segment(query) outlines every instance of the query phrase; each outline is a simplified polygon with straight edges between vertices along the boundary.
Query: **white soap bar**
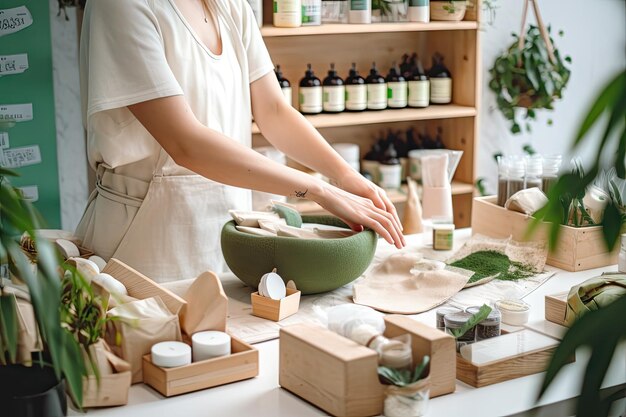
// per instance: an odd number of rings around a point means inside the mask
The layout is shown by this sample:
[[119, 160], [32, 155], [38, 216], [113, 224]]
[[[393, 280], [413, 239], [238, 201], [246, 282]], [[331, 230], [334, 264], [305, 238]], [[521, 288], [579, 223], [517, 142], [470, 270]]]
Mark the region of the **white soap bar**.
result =
[[64, 239], [57, 239], [55, 242], [57, 247], [64, 258], [67, 259], [80, 256], [80, 252], [78, 247], [72, 242], [68, 240]]
[[95, 255], [88, 257], [88, 260], [94, 262], [98, 267], [101, 272], [106, 266], [107, 262], [102, 258], [96, 255]]
[[100, 272], [98, 265], [92, 261], [83, 258], [79, 258], [70, 258], [71, 261], [75, 262], [77, 271], [81, 274], [86, 281], [90, 283]]
[[159, 342], [151, 347], [151, 358], [154, 365], [165, 368], [177, 367], [187, 365], [191, 363], [191, 350], [190, 346], [184, 343], [175, 341]]
[[193, 361], [196, 362], [222, 356], [230, 355], [231, 351], [231, 337], [226, 333], [219, 331], [205, 331], [196, 333], [192, 334]]
[[110, 275], [105, 273], [100, 273], [93, 277], [92, 281], [95, 282], [111, 293], [114, 294], [128, 295], [126, 287], [119, 281]]
[[483, 365], [487, 363], [497, 361], [538, 350], [545, 349], [557, 346], [559, 341], [528, 329], [484, 340], [461, 347], [460, 353], [462, 357], [475, 365]]

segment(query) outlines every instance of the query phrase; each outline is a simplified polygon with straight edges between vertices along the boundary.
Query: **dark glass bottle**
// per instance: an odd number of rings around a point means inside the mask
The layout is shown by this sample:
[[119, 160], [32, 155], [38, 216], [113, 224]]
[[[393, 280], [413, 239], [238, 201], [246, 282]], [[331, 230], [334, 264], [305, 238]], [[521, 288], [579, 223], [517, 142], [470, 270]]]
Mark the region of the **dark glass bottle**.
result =
[[432, 61], [432, 66], [428, 74], [430, 78], [430, 102], [436, 104], [447, 104], [451, 102], [452, 94], [452, 75], [443, 62], [445, 58], [439, 53], [434, 53]]
[[292, 104], [292, 91], [290, 82], [285, 78], [284, 78], [281, 70], [280, 65], [276, 65], [275, 73], [283, 94], [287, 103]]
[[345, 106], [348, 111], [364, 111], [367, 107], [367, 87], [365, 83], [365, 79], [361, 76], [359, 74], [356, 68], [356, 64], [352, 62], [352, 66], [349, 72], [349, 76], [345, 79], [346, 97], [346, 101]]
[[366, 79], [367, 91], [367, 108], [370, 110], [381, 110], [387, 108], [387, 84], [384, 77], [378, 71], [374, 62], [373, 64], [369, 75]]
[[315, 76], [311, 66], [311, 64], [307, 64], [307, 69], [305, 73], [305, 77], [299, 82], [299, 107], [301, 112], [305, 114], [317, 114], [322, 112], [323, 106], [321, 81]]
[[419, 59], [415, 54], [415, 59], [412, 63], [412, 69], [410, 77], [408, 79], [408, 103], [409, 107], [423, 108], [428, 106], [430, 101], [430, 82]]
[[337, 75], [334, 63], [331, 62], [327, 77], [323, 81], [323, 109], [325, 112], [336, 113], [341, 112], [345, 110], [345, 88], [343, 80]]
[[403, 108], [407, 106], [407, 83], [404, 77], [400, 73], [398, 68], [395, 63], [392, 66], [386, 79], [387, 83], [387, 104], [389, 108]]

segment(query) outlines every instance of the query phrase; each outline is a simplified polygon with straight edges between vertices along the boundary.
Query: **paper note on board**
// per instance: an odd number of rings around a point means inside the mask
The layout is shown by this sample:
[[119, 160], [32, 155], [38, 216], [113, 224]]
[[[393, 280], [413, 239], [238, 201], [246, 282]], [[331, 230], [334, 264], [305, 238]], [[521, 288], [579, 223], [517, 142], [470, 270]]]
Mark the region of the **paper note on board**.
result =
[[32, 103], [27, 103], [23, 104], [0, 105], [0, 121], [6, 121], [23, 122], [33, 120], [33, 108]]
[[0, 149], [4, 149], [9, 148], [9, 136], [8, 132], [0, 132]]
[[24, 199], [31, 202], [36, 202], [39, 198], [38, 190], [38, 186], [34, 185], [35, 186], [30, 186], [18, 187], [18, 188], [21, 192]]
[[7, 9], [0, 9], [0, 37], [6, 35], [14, 33], [24, 29], [33, 24], [32, 16], [26, 5], [13, 8]]
[[40, 149], [38, 145], [37, 145], [23, 147], [6, 149], [3, 151], [4, 155], [3, 165], [7, 168], [17, 168], [41, 163], [42, 161]]
[[28, 60], [28, 56], [25, 52], [24, 54], [8, 55], [0, 55], [0, 77], [10, 75], [19, 74], [25, 72], [29, 67]]

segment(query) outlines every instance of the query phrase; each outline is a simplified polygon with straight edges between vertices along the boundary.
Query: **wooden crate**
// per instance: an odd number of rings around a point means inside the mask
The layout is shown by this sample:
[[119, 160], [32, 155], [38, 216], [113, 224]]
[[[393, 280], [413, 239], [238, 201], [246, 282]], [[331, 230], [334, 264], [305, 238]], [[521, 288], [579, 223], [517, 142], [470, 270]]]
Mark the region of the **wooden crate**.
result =
[[300, 302], [301, 292], [295, 289], [287, 288], [287, 296], [280, 300], [274, 300], [270, 298], [262, 296], [257, 292], [251, 294], [252, 314], [256, 316], [277, 322], [298, 312]]
[[566, 312], [567, 308], [567, 297], [570, 292], [563, 292], [559, 293], [545, 296], [545, 318], [546, 320], [562, 326], [566, 326], [565, 319]]
[[[378, 357], [376, 352], [322, 327], [309, 324], [298, 324], [282, 328], [280, 332], [280, 351], [279, 382], [281, 386], [332, 415], [339, 416], [371, 416], [381, 414], [383, 410], [384, 392], [385, 386], [380, 383], [377, 375]], [[429, 373], [431, 381], [431, 398], [453, 392], [455, 388], [455, 343], [452, 337], [438, 330], [427, 326], [407, 317], [398, 315], [390, 315], [385, 318], [386, 326], [385, 337], [395, 337], [407, 333], [411, 335], [414, 359], [419, 358], [426, 354], [430, 355]]]
[[154, 388], [163, 395], [168, 397], [196, 391], [255, 377], [259, 372], [259, 355], [256, 349], [231, 335], [231, 355], [206, 360], [175, 368], [161, 368], [152, 363], [150, 354], [143, 356], [143, 382]]
[[84, 408], [101, 407], [108, 407], [126, 405], [128, 401], [128, 395], [132, 376], [130, 371], [106, 375], [101, 375], [99, 384], [95, 376], [83, 377], [83, 401], [82, 405]]
[[[601, 267], [617, 263], [619, 244], [610, 254], [606, 250], [601, 226], [595, 226], [578, 228], [566, 226], [561, 226], [561, 231], [558, 248], [548, 254], [547, 264], [569, 271], [578, 271]], [[526, 234], [532, 217], [524, 214], [508, 210], [496, 204], [496, 196], [474, 198], [472, 213], [472, 233], [477, 233], [495, 238], [506, 238], [510, 236], [517, 241], [548, 241], [548, 223], [542, 223], [535, 233], [529, 239]]]

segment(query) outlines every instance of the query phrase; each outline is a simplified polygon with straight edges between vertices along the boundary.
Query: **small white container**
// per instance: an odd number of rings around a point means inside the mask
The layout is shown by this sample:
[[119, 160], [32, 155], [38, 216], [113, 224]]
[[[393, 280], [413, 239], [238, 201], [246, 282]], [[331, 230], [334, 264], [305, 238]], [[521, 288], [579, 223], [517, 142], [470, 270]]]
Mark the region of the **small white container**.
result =
[[500, 311], [502, 323], [514, 326], [522, 326], [528, 322], [530, 311], [530, 306], [522, 300], [516, 299], [504, 299], [496, 302], [496, 308]]
[[184, 343], [176, 341], [167, 341], [158, 343], [152, 346], [151, 351], [151, 359], [153, 364], [163, 368], [167, 368], [183, 366], [190, 364], [192, 355], [190, 346]]
[[382, 188], [387, 189], [396, 189], [400, 188], [401, 184], [401, 164], [393, 165], [379, 164], [379, 171], [380, 175], [379, 184]]
[[409, 0], [408, 15], [409, 21], [414, 22], [422, 22], [426, 23], [430, 21], [430, 0]]
[[192, 334], [193, 361], [196, 362], [218, 357], [230, 355], [231, 351], [231, 337], [226, 333], [219, 331], [205, 331], [201, 332]]
[[348, 22], [354, 24], [371, 24], [371, 0], [349, 0], [349, 5]]
[[273, 24], [277, 27], [282, 27], [289, 28], [300, 27], [302, 23], [302, 4], [301, 0], [274, 0]]
[[321, 24], [321, 18], [322, 0], [302, 0], [302, 26], [312, 26]]

